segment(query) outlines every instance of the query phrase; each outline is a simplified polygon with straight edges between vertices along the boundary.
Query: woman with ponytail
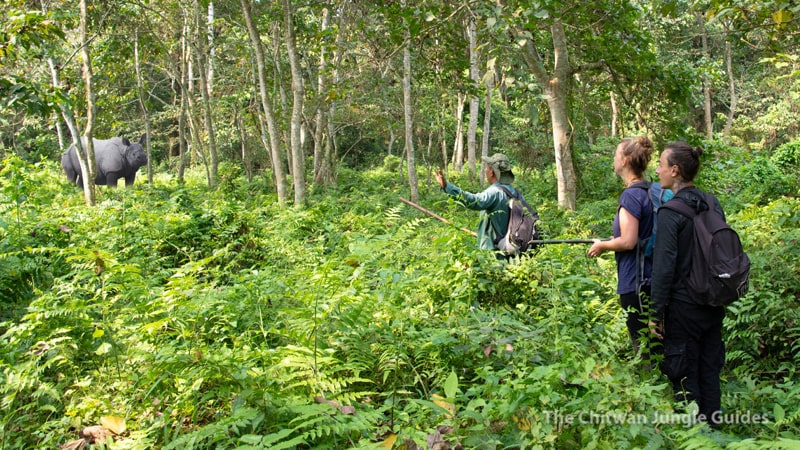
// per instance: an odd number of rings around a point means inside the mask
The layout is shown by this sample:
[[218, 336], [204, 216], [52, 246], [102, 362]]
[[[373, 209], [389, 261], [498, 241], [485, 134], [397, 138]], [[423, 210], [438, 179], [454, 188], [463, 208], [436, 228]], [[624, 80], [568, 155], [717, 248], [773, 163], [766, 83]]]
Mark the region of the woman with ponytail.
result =
[[[597, 257], [607, 251], [615, 252], [618, 279], [617, 290], [622, 308], [627, 312], [627, 326], [633, 345], [635, 354], [639, 354], [639, 338], [650, 339], [647, 330], [647, 305], [650, 288], [651, 262], [648, 258], [644, 258], [640, 243], [651, 236], [655, 218], [644, 175], [653, 151], [653, 144], [646, 135], [633, 138], [625, 138], [616, 147], [613, 165], [615, 174], [620, 176], [626, 188], [620, 196], [617, 211], [613, 224], [613, 238], [609, 240], [596, 240], [586, 254], [590, 257]], [[649, 350], [642, 353], [642, 359], [649, 359]]]

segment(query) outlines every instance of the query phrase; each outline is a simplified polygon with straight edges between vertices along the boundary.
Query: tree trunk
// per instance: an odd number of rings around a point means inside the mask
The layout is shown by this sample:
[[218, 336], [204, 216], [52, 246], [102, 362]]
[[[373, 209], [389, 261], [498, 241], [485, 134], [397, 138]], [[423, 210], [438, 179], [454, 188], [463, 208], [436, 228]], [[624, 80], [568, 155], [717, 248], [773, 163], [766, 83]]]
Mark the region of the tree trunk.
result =
[[[58, 105], [65, 123], [71, 135], [72, 141], [76, 148], [76, 153], [81, 171], [82, 177], [84, 173], [88, 173], [88, 168], [86, 162], [86, 155], [81, 138], [81, 134], [72, 111], [67, 104], [59, 102]], [[60, 88], [61, 84], [55, 62], [51, 56], [48, 60], [51, 73], [52, 85], [56, 88]], [[63, 145], [61, 150], [66, 150], [68, 146]]]
[[442, 128], [440, 135], [441, 137], [441, 147], [443, 160], [442, 160], [444, 169], [447, 169], [448, 163], [447, 146], [445, 130]]
[[[93, 132], [95, 120], [96, 107], [93, 86], [93, 77], [89, 47], [89, 43], [87, 38], [88, 14], [86, 0], [80, 0], [80, 29], [81, 51], [84, 81], [86, 86], [87, 113], [86, 122], [86, 127], [84, 131], [85, 141], [85, 165], [79, 161], [81, 165], [85, 201], [88, 206], [93, 206], [95, 203], [95, 195], [94, 182], [96, 175], [95, 158], [93, 142]], [[76, 146], [76, 150], [81, 150], [81, 141], [79, 138]]]
[[257, 65], [258, 81], [261, 105], [269, 139], [269, 149], [272, 161], [272, 166], [278, 200], [279, 204], [284, 205], [288, 198], [286, 179], [286, 174], [284, 170], [280, 149], [280, 138], [276, 120], [272, 107], [272, 102], [267, 89], [266, 66], [262, 42], [251, 16], [251, 9], [249, 0], [241, 0], [242, 9]]
[[454, 144], [453, 162], [455, 169], [460, 173], [463, 169], [464, 154], [463, 135], [463, 130], [462, 126], [464, 106], [464, 97], [462, 93], [457, 93], [456, 118], [456, 126]]
[[[710, 140], [713, 138], [713, 124], [710, 81], [708, 76], [704, 75], [702, 78], [704, 99], [704, 114], [706, 138]], [[708, 43], [708, 37], [705, 25], [704, 16], [703, 12], [698, 12], [696, 15], [700, 32], [702, 47], [702, 56], [707, 59], [710, 58]]]
[[[325, 92], [327, 88], [326, 69], [326, 51], [324, 43], [320, 49], [319, 63], [317, 77], [317, 96], [319, 105], [316, 110], [314, 140], [314, 157], [313, 161], [314, 165], [314, 183], [322, 183], [325, 179], [325, 174], [328, 168], [323, 168], [323, 164], [329, 163], [324, 158], [325, 145], [323, 141], [326, 130], [325, 122], [327, 110], [323, 107], [323, 103], [326, 96]], [[323, 8], [321, 25], [320, 26], [322, 35], [326, 34], [329, 27], [330, 14], [328, 8]]]
[[[559, 20], [555, 20], [551, 27], [554, 51], [554, 66], [552, 75], [548, 74], [541, 58], [532, 41], [527, 37], [523, 49], [523, 57], [534, 75], [543, 92], [543, 96], [547, 99], [551, 117], [553, 138], [557, 175], [558, 197], [558, 204], [561, 209], [576, 210], [576, 194], [577, 178], [572, 158], [571, 147], [571, 137], [567, 105], [568, 91], [573, 69], [569, 60], [566, 37], [562, 24]], [[525, 32], [518, 32], [524, 36]]]
[[[479, 109], [479, 101], [477, 96], [471, 95], [469, 102], [469, 119], [467, 135], [467, 157], [469, 174], [469, 178], [473, 180], [476, 173], [476, 150], [477, 142], [476, 138]], [[479, 80], [478, 58], [477, 51], [476, 26], [474, 18], [470, 17], [467, 29], [469, 40], [470, 78], [473, 81], [476, 93], [478, 91], [480, 79]]]
[[292, 158], [294, 195], [296, 208], [304, 206], [306, 201], [306, 186], [303, 149], [301, 143], [301, 133], [304, 93], [304, 84], [300, 67], [300, 63], [297, 53], [293, 20], [294, 12], [290, 0], [283, 0], [285, 25], [286, 30], [284, 35], [291, 71], [293, 99], [290, 127], [290, 143]]
[[610, 100], [612, 112], [611, 125], [611, 137], [617, 137], [617, 132], [618, 110], [614, 91], [610, 91]]
[[253, 169], [252, 160], [247, 142], [247, 135], [243, 118], [236, 112], [236, 123], [240, 133], [241, 155], [243, 164], [248, 182], [251, 182], [253, 178]]
[[148, 174], [148, 181], [151, 185], [153, 182], [153, 173], [151, 153], [151, 135], [149, 117], [149, 113], [145, 101], [145, 95], [141, 70], [141, 65], [139, 53], [139, 47], [138, 30], [134, 30], [134, 62], [136, 75], [138, 99], [143, 116], [145, 128], [145, 134], [148, 138], [146, 142], [147, 168]]
[[207, 73], [207, 83], [209, 95], [213, 94], [214, 88], [214, 73], [215, 57], [214, 34], [214, 27], [215, 13], [213, 1], [209, 1], [207, 11], [207, 37], [209, 52], [208, 50]]
[[403, 78], [402, 82], [403, 90], [404, 117], [405, 129], [405, 152], [407, 157], [408, 167], [408, 179], [409, 183], [411, 200], [415, 203], [419, 201], [418, 183], [416, 171], [413, 137], [412, 105], [411, 84], [411, 57], [409, 48], [410, 42], [410, 33], [406, 27], [406, 40], [403, 51]]
[[[196, 41], [199, 45], [196, 54], [201, 93], [203, 104], [203, 111], [205, 126], [205, 132], [208, 139], [208, 147], [210, 158], [209, 186], [214, 187], [217, 183], [219, 160], [216, 142], [215, 130], [209, 82], [207, 75], [207, 59], [206, 52], [199, 36]], [[198, 22], [200, 17], [198, 12]]]
[[725, 47], [725, 52], [726, 66], [728, 74], [730, 102], [730, 104], [723, 135], [726, 143], [729, 137], [735, 115], [738, 99], [736, 92], [735, 77], [733, 72], [732, 61], [731, 42], [726, 38]]
[[389, 125], [389, 140], [387, 148], [387, 155], [392, 155], [393, 153], [393, 149], [394, 143], [396, 139], [393, 126]]
[[[495, 74], [493, 64], [485, 76], [486, 82], [486, 91], [485, 106], [481, 155], [485, 157], [489, 157], [491, 122], [490, 122], [492, 106], [492, 92], [494, 88], [494, 80]], [[480, 181], [481, 185], [485, 184], [485, 170], [480, 170]]]
[[[338, 144], [335, 131], [334, 122], [336, 115], [336, 101], [332, 98], [328, 103], [328, 116], [326, 121], [327, 131], [325, 141], [325, 146], [323, 166], [326, 170], [325, 179], [327, 183], [334, 184], [337, 182], [337, 172], [336, 167], [338, 159]], [[332, 71], [331, 76], [333, 84], [337, 86], [340, 81], [340, 67], [343, 54], [343, 49], [347, 47], [344, 36], [346, 31], [345, 22], [347, 4], [344, 4], [342, 8], [338, 12], [337, 18], [339, 22], [335, 48], [332, 57]]]
[[188, 91], [188, 75], [189, 53], [187, 39], [189, 29], [188, 20], [188, 15], [185, 13], [181, 37], [180, 85], [181, 99], [178, 129], [179, 137], [179, 158], [178, 179], [181, 184], [184, 180], [185, 170], [188, 164], [188, 154], [186, 134], [189, 92]]

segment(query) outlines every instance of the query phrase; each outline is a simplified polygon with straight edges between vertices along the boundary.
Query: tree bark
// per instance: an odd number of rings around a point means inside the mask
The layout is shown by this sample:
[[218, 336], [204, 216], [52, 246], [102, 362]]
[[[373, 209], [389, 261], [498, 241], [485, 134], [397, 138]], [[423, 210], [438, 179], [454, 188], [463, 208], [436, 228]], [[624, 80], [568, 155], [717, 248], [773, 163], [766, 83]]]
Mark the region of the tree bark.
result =
[[[85, 164], [79, 160], [81, 167], [85, 201], [88, 206], [94, 206], [96, 197], [94, 180], [96, 176], [95, 158], [93, 142], [93, 134], [96, 111], [96, 107], [93, 86], [93, 77], [89, 47], [89, 43], [87, 38], [88, 18], [88, 12], [86, 0], [80, 0], [80, 29], [81, 51], [83, 74], [86, 90], [87, 109], [86, 126], [84, 131], [85, 141]], [[78, 139], [76, 146], [76, 151], [81, 151], [81, 139]]]
[[[469, 179], [474, 179], [476, 172], [476, 150], [477, 142], [476, 138], [479, 109], [479, 101], [477, 95], [471, 95], [469, 102], [469, 119], [467, 135], [467, 156], [469, 175]], [[469, 41], [470, 78], [473, 82], [476, 93], [479, 88], [479, 76], [476, 33], [477, 33], [474, 17], [470, 17], [467, 29]]]
[[611, 124], [611, 137], [617, 137], [618, 109], [614, 91], [610, 91], [610, 100], [612, 113]]
[[[710, 82], [708, 76], [705, 74], [702, 78], [704, 99], [704, 114], [706, 138], [710, 140], [713, 138], [713, 123]], [[704, 58], [709, 59], [710, 57], [708, 45], [708, 37], [705, 25], [704, 16], [703, 12], [698, 12], [696, 15], [700, 32], [702, 47], [702, 54]]]
[[[327, 85], [326, 70], [326, 55], [324, 42], [320, 49], [320, 53], [317, 78], [317, 96], [319, 105], [316, 111], [314, 139], [314, 183], [324, 183], [329, 169], [327, 166], [330, 162], [325, 156], [326, 145], [323, 141], [326, 131], [326, 119], [327, 109], [323, 107], [325, 101]], [[330, 13], [328, 8], [323, 8], [321, 26], [320, 24], [321, 32], [324, 36], [329, 27]]]
[[305, 160], [301, 143], [301, 132], [304, 95], [304, 83], [301, 72], [299, 58], [297, 53], [294, 26], [294, 11], [290, 0], [283, 0], [285, 25], [285, 42], [291, 70], [293, 99], [290, 127], [290, 145], [292, 150], [293, 182], [295, 207], [301, 207], [305, 205], [306, 199]]
[[403, 88], [404, 120], [405, 126], [405, 146], [408, 165], [408, 177], [411, 199], [415, 202], [419, 201], [418, 183], [416, 171], [413, 137], [412, 103], [411, 86], [411, 58], [409, 46], [410, 44], [410, 33], [406, 27], [406, 39], [403, 51], [403, 80], [402, 82]]
[[[58, 105], [65, 123], [70, 133], [72, 141], [76, 148], [76, 153], [79, 161], [79, 165], [82, 175], [88, 172], [84, 147], [81, 138], [81, 134], [79, 128], [72, 111], [67, 104], [59, 103]], [[55, 62], [52, 57], [48, 57], [48, 63], [50, 68], [52, 84], [54, 88], [60, 88], [61, 84]], [[62, 144], [62, 150], [66, 150], [68, 146]]]
[[736, 91], [735, 78], [732, 65], [731, 42], [726, 38], [725, 47], [725, 52], [726, 66], [728, 74], [729, 87], [730, 103], [729, 109], [723, 134], [725, 141], [729, 139], [733, 121], [735, 116], [738, 100]]
[[[490, 142], [491, 122], [490, 122], [492, 106], [492, 92], [494, 88], [494, 81], [495, 73], [493, 65], [485, 75], [486, 85], [486, 92], [483, 130], [481, 155], [485, 157], [489, 156], [490, 148], [489, 150]], [[480, 181], [481, 185], [485, 184], [485, 170], [480, 170]]]
[[[552, 75], [547, 73], [542, 60], [532, 41], [527, 37], [523, 49], [523, 57], [533, 73], [547, 100], [550, 112], [557, 174], [558, 198], [559, 208], [572, 210], [576, 209], [576, 194], [577, 178], [572, 158], [571, 147], [571, 136], [568, 113], [567, 100], [569, 85], [573, 71], [569, 58], [566, 36], [561, 21], [556, 18], [551, 26], [551, 33], [554, 49], [554, 66]], [[526, 35], [520, 31], [519, 35]]]
[[187, 157], [188, 153], [186, 134], [189, 92], [188, 91], [188, 67], [189, 53], [187, 40], [187, 36], [189, 28], [188, 23], [188, 15], [184, 13], [184, 23], [181, 34], [181, 48], [180, 77], [179, 81], [180, 85], [181, 99], [178, 129], [179, 137], [179, 156], [178, 179], [181, 184], [184, 180], [185, 170], [189, 162]]
[[237, 112], [235, 121], [240, 133], [240, 139], [241, 155], [243, 164], [248, 182], [251, 182], [253, 178], [253, 171], [252, 160], [247, 142], [247, 135], [243, 118]]
[[210, 95], [213, 94], [214, 88], [215, 57], [214, 34], [215, 11], [213, 1], [209, 1], [207, 11], [207, 38], [209, 51], [208, 51], [207, 74], [207, 81], [208, 91]]
[[143, 115], [145, 130], [145, 135], [148, 137], [145, 142], [146, 148], [147, 162], [148, 180], [149, 184], [153, 184], [153, 173], [151, 153], [151, 135], [149, 117], [149, 113], [145, 101], [145, 95], [143, 79], [142, 80], [141, 64], [139, 52], [138, 28], [134, 32], [134, 61], [136, 76], [138, 100]]
[[286, 203], [288, 196], [286, 177], [280, 150], [280, 138], [271, 99], [267, 89], [266, 67], [263, 47], [259, 32], [256, 28], [251, 15], [251, 5], [249, 0], [240, 0], [248, 32], [252, 45], [254, 55], [256, 59], [261, 107], [263, 113], [269, 140], [269, 150], [271, 155], [273, 174], [275, 180], [278, 202], [282, 205]]
[[[205, 131], [208, 141], [208, 147], [210, 159], [209, 186], [214, 187], [217, 183], [219, 160], [216, 142], [215, 130], [209, 82], [207, 75], [207, 59], [206, 50], [202, 44], [203, 41], [199, 37], [194, 41], [198, 44], [198, 48], [195, 54], [198, 72], [200, 79], [200, 88], [203, 104], [203, 114], [205, 125]], [[199, 31], [199, 20], [200, 16], [198, 8], [197, 21]], [[199, 4], [195, 3], [196, 7]]]
[[464, 97], [462, 93], [457, 93], [456, 118], [456, 126], [454, 144], [453, 162], [455, 169], [459, 172], [463, 171], [464, 154], [463, 131], [462, 125], [464, 106]]

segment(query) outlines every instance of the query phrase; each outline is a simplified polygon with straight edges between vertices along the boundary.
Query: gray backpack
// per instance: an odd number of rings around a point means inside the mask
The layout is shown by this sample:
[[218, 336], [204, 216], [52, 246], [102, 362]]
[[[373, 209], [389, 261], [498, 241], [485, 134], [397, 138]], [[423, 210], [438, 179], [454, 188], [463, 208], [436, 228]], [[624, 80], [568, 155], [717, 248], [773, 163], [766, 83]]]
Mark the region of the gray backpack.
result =
[[540, 239], [536, 224], [539, 219], [538, 213], [528, 205], [518, 190], [513, 194], [505, 186], [497, 185], [509, 198], [509, 221], [506, 233], [500, 237], [495, 242], [496, 248], [507, 256], [515, 256], [533, 249], [537, 246], [531, 242]]

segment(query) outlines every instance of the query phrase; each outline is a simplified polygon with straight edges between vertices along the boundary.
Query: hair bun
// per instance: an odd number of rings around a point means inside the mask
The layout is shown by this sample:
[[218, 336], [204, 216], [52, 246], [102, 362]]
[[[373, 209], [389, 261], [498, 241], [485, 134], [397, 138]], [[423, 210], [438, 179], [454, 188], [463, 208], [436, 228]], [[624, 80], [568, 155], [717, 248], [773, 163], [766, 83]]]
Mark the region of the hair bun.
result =
[[697, 146], [695, 147], [693, 147], [691, 153], [694, 158], [699, 160], [700, 156], [703, 154], [703, 150], [701, 147]]

